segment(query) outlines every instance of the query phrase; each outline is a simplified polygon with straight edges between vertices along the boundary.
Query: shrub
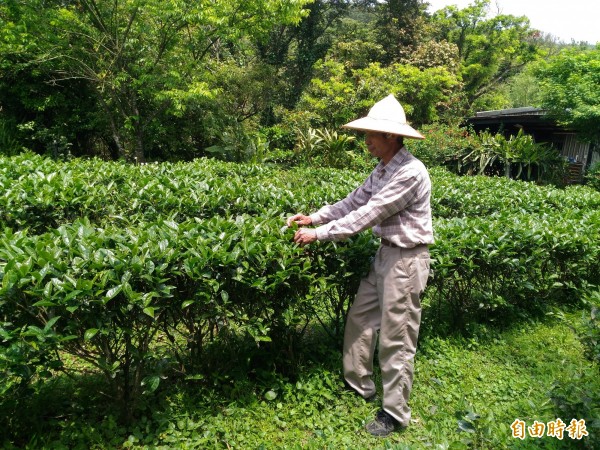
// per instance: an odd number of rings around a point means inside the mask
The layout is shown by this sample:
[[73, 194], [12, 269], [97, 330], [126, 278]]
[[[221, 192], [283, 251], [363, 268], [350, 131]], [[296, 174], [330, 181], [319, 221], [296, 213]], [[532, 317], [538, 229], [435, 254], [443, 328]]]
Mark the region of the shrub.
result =
[[[355, 170], [365, 170], [371, 167], [375, 164], [374, 159], [370, 157], [362, 146], [356, 144], [356, 137], [338, 133], [339, 132], [327, 129], [318, 129], [308, 128], [307, 131], [298, 130], [296, 145], [294, 149], [300, 161], [310, 167], [329, 167], [342, 169], [345, 168]], [[357, 146], [359, 150], [354, 150]]]
[[439, 123], [437, 124], [423, 126], [421, 131], [425, 138], [424, 140], [411, 140], [407, 142], [408, 149], [424, 163], [427, 167], [436, 167], [440, 166], [448, 169], [455, 173], [466, 173], [463, 162], [464, 155], [482, 146], [476, 135], [467, 128], [451, 126]]
[[[5, 392], [28, 382], [37, 374], [43, 376], [62, 369], [62, 355], [69, 354], [101, 370], [127, 416], [141, 396], [158, 388], [161, 378], [176, 372], [194, 377], [204, 366], [205, 349], [216, 342], [237, 342], [242, 338], [278, 361], [277, 366], [294, 370], [294, 347], [310, 322], [316, 320], [337, 340], [356, 288], [378, 244], [371, 232], [363, 233], [343, 243], [317, 243], [303, 249], [292, 243], [293, 229], [281, 229], [286, 217], [296, 211], [308, 212], [344, 197], [364, 179], [364, 173], [326, 168], [297, 167], [286, 171], [272, 165], [239, 164], [203, 159], [191, 163], [131, 165], [90, 160], [55, 161], [27, 154], [0, 159], [0, 181], [5, 193], [0, 199], [0, 337], [0, 362]], [[557, 301], [575, 302], [592, 285], [600, 285], [600, 193], [581, 185], [562, 189], [528, 184], [503, 178], [459, 177], [441, 168], [432, 169], [435, 242], [431, 249], [433, 274], [425, 303], [443, 319], [436, 326], [463, 328], [471, 321], [507, 321]]]
[[588, 170], [585, 175], [585, 183], [590, 187], [600, 191], [600, 162], [597, 162], [591, 166]]
[[600, 364], [600, 293], [596, 290], [587, 294], [586, 297], [590, 310], [589, 315], [583, 318], [583, 326], [580, 335], [582, 341], [585, 347], [586, 353], [589, 359], [599, 364]]

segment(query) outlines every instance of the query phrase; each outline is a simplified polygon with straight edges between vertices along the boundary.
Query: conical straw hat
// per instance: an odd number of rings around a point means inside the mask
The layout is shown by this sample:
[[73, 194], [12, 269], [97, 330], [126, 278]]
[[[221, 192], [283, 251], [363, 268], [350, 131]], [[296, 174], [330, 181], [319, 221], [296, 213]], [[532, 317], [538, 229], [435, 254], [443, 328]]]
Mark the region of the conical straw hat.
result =
[[355, 129], [365, 131], [374, 131], [386, 133], [418, 139], [426, 139], [423, 135], [411, 127], [407, 122], [405, 113], [403, 108], [393, 95], [391, 94], [375, 104], [370, 110], [367, 116], [353, 121], [343, 125], [343, 128]]

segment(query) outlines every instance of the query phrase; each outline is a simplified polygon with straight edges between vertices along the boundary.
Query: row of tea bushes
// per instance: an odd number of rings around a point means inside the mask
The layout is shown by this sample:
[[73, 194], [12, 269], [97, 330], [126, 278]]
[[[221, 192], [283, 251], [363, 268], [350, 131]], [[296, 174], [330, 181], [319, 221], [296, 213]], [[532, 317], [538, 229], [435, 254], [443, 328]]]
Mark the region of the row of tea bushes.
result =
[[[467, 217], [436, 220], [434, 224], [438, 241], [431, 249], [433, 274], [428, 290], [428, 299], [440, 315], [445, 311], [451, 314], [451, 320], [442, 321], [453, 327], [463, 327], [470, 321], [512, 321], [521, 313], [541, 308], [557, 301], [572, 304], [577, 303], [584, 292], [600, 284], [600, 210], [581, 212], [577, 210], [572, 213], [562, 212], [540, 215], [507, 212], [489, 217]], [[450, 308], [439, 307], [443, 304]]]
[[[0, 227], [8, 227], [15, 230], [28, 228], [37, 233], [52, 229], [81, 217], [86, 217], [95, 223], [111, 222], [116, 217], [127, 218], [127, 222], [151, 221], [167, 216], [178, 222], [194, 217], [201, 218], [245, 214], [270, 217], [301, 211], [309, 212], [324, 204], [341, 199], [361, 182], [365, 175], [342, 170], [297, 168], [285, 171], [275, 166], [235, 164], [206, 159], [200, 159], [190, 163], [170, 163], [135, 166], [91, 160], [75, 160], [59, 162], [33, 155], [21, 155], [11, 158], [0, 158]], [[439, 218], [488, 216], [505, 212], [539, 214], [593, 210], [600, 208], [600, 192], [580, 186], [561, 189], [500, 178], [476, 177], [460, 177], [435, 167], [431, 172], [433, 183], [432, 204], [434, 216]]]
[[[187, 163], [134, 166], [90, 160], [75, 160], [62, 163], [33, 156], [0, 159], [1, 208], [4, 229], [0, 235], [0, 334], [2, 341], [0, 364], [5, 388], [46, 370], [60, 368], [60, 356], [66, 352], [99, 368], [113, 385], [113, 392], [125, 405], [133, 405], [143, 390], [155, 390], [161, 377], [175, 369], [192, 375], [202, 365], [205, 347], [230, 336], [248, 336], [257, 344], [291, 356], [294, 341], [310, 321], [322, 323], [334, 334], [340, 331], [347, 308], [378, 244], [369, 231], [343, 243], [319, 243], [303, 249], [292, 243], [293, 229], [282, 229], [286, 215], [341, 198], [364, 178], [359, 173], [322, 169], [297, 169], [285, 171], [273, 166], [241, 165], [205, 160]], [[587, 189], [559, 190], [501, 179], [459, 178], [442, 171], [433, 170], [436, 244], [431, 248], [433, 273], [425, 301], [442, 319], [437, 326], [459, 327], [472, 320], [511, 320], [517, 313], [557, 300], [575, 300], [588, 286], [600, 284], [598, 195]]]
[[498, 177], [468, 176], [459, 176], [440, 168], [434, 168], [430, 171], [433, 182], [432, 187], [432, 206], [435, 217], [472, 217], [477, 216], [486, 217], [494, 214], [517, 213], [542, 214], [563, 211], [569, 214], [576, 210], [581, 211], [600, 209], [600, 193], [592, 189], [579, 185], [573, 185], [563, 189], [550, 186], [544, 186]]
[[[236, 217], [177, 222], [166, 220], [121, 227], [118, 223], [101, 229], [82, 219], [38, 236], [6, 229], [0, 237], [0, 309], [2, 316], [1, 332], [4, 348], [3, 371], [13, 377], [25, 378], [41, 367], [57, 368], [59, 349], [100, 368], [114, 385], [115, 395], [126, 401], [126, 394], [136, 398], [145, 383], [156, 383], [162, 374], [157, 372], [167, 357], [184, 372], [199, 362], [205, 346], [230, 333], [250, 335], [256, 342], [273, 342], [279, 351], [291, 347], [298, 331], [312, 320], [330, 317], [334, 325], [342, 325], [344, 313], [378, 243], [366, 232], [343, 244], [322, 243], [303, 249], [291, 243], [292, 230], [280, 231], [281, 218]], [[427, 294], [429, 305], [440, 314], [450, 312], [452, 319], [437, 323], [461, 326], [472, 320], [498, 320], [566, 296], [576, 296], [590, 284], [599, 284], [600, 212], [594, 212], [570, 221], [561, 215], [549, 216], [540, 221], [527, 215], [506, 216], [504, 220], [476, 218], [436, 219], [438, 242], [432, 247], [433, 271]], [[157, 351], [157, 341], [164, 350]]]
[[[274, 217], [284, 212], [293, 212], [303, 209], [307, 210], [345, 196], [359, 181], [361, 175], [348, 171], [336, 171], [331, 184], [332, 171], [321, 170], [286, 172], [274, 166], [242, 165], [201, 158], [191, 163], [170, 163], [135, 166], [92, 159], [58, 162], [35, 155], [20, 155], [12, 158], [0, 158], [0, 226], [16, 229], [28, 228], [37, 233], [71, 222], [80, 217], [86, 217], [96, 223], [110, 221], [117, 217], [126, 218], [129, 223], [154, 220], [166, 216], [181, 221], [194, 217], [205, 218], [217, 215], [249, 214]], [[306, 185], [310, 194], [306, 198], [299, 194]]]
[[[278, 351], [292, 346], [298, 330], [317, 314], [313, 300], [321, 295], [319, 290], [353, 283], [358, 273], [364, 272], [376, 243], [366, 233], [343, 245], [324, 244], [303, 250], [291, 242], [292, 230], [281, 231], [281, 220], [239, 216], [235, 218], [215, 218], [178, 223], [166, 220], [123, 227], [115, 224], [105, 228], [94, 227], [85, 219], [36, 236], [7, 230], [0, 237], [0, 309], [2, 317], [0, 332], [3, 338], [5, 374], [25, 378], [36, 371], [36, 364], [48, 368], [58, 368], [58, 349], [96, 366], [113, 385], [115, 395], [125, 402], [138, 397], [144, 385], [157, 383], [162, 373], [157, 373], [167, 357], [184, 372], [198, 362], [206, 345], [230, 333], [250, 335], [258, 343], [267, 341]], [[349, 297], [336, 300], [348, 305]]]

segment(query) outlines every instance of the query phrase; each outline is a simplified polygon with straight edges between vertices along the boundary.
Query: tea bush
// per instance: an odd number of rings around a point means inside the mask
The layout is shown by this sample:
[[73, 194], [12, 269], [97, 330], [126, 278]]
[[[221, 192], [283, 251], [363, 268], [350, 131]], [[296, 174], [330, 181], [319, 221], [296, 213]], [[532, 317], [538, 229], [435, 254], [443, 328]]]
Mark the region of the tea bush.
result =
[[451, 325], [461, 328], [470, 320], [512, 320], [519, 311], [532, 311], [552, 301], [576, 303], [589, 286], [600, 283], [600, 257], [598, 244], [600, 237], [600, 214], [594, 210], [583, 212], [575, 211], [570, 215], [563, 212], [536, 216], [529, 213], [513, 214], [497, 214], [487, 218], [475, 217], [444, 219], [436, 220], [434, 224], [438, 241], [431, 247], [433, 276], [429, 283], [429, 294], [432, 299], [450, 306]]
[[[61, 356], [67, 354], [103, 372], [125, 414], [130, 414], [142, 393], [157, 389], [162, 377], [178, 374], [195, 377], [208, 362], [204, 360], [208, 345], [245, 336], [293, 371], [295, 346], [310, 322], [318, 322], [337, 340], [359, 280], [365, 274], [379, 242], [368, 231], [342, 243], [319, 243], [303, 249], [292, 243], [293, 229], [282, 228], [287, 216], [298, 211], [309, 212], [342, 198], [360, 183], [366, 174], [343, 170], [299, 167], [287, 170], [271, 165], [239, 164], [203, 159], [188, 163], [170, 163], [135, 166], [91, 160], [55, 161], [28, 154], [0, 159], [0, 318], [2, 389], [7, 392], [33, 378], [64, 369]], [[600, 193], [582, 186], [557, 189], [498, 178], [473, 177], [461, 178], [438, 167], [432, 170], [436, 244], [431, 247], [433, 273], [424, 303], [438, 317], [437, 328], [462, 330], [472, 321], [508, 321], [557, 301], [573, 303], [599, 281]]]
[[[297, 169], [293, 171], [284, 171], [274, 166], [228, 163], [202, 158], [191, 163], [168, 163], [133, 166], [96, 160], [74, 160], [63, 163], [29, 154], [19, 156], [0, 160], [0, 188], [3, 192], [0, 202], [0, 226], [16, 229], [27, 228], [35, 232], [43, 232], [82, 217], [98, 223], [116, 220], [125, 220], [129, 223], [140, 221], [151, 221], [164, 216], [169, 216], [178, 221], [193, 217], [205, 218], [220, 215], [251, 214], [265, 216], [279, 215], [283, 211], [314, 208], [325, 202], [336, 201], [361, 181], [361, 175], [351, 171], [327, 169]], [[299, 195], [301, 187], [308, 183], [311, 189], [306, 197]], [[329, 183], [331, 177], [335, 183]]]
[[[228, 333], [247, 334], [258, 343], [268, 342], [286, 358], [299, 329], [313, 317], [314, 307], [307, 304], [319, 288], [332, 288], [348, 280], [347, 266], [364, 273], [372, 239], [367, 235], [357, 236], [353, 252], [335, 252], [332, 244], [324, 244], [309, 251], [292, 244], [290, 233], [282, 234], [280, 230], [283, 218], [255, 220], [249, 216], [214, 218], [177, 223], [169, 220], [125, 226], [115, 224], [105, 228], [94, 227], [85, 219], [39, 235], [29, 236], [26, 231], [13, 232], [7, 229], [0, 238], [4, 245], [0, 252], [2, 264], [2, 333], [6, 347], [23, 349], [19, 355], [5, 354], [10, 366], [24, 365], [32, 375], [38, 360], [30, 360], [29, 354], [40, 348], [56, 367], [60, 367], [58, 350], [68, 353], [98, 368], [112, 385], [115, 398], [129, 411], [144, 389], [156, 389], [163, 372], [177, 363], [180, 371], [188, 372], [200, 361], [205, 346], [215, 339], [226, 337]], [[339, 301], [348, 304], [349, 298], [340, 296]], [[8, 370], [13, 377], [20, 373]]]

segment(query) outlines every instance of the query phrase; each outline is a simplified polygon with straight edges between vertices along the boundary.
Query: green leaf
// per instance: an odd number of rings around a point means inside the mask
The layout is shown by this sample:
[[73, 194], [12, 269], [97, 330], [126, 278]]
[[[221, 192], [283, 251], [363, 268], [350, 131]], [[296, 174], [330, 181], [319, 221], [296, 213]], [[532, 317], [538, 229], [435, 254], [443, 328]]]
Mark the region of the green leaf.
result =
[[149, 376], [144, 378], [141, 383], [142, 386], [146, 386], [147, 390], [143, 392], [145, 393], [154, 392], [159, 387], [160, 381], [160, 377], [157, 375], [152, 375], [154, 376]]
[[147, 307], [143, 309], [143, 312], [147, 315], [153, 318], [155, 317], [155, 308], [153, 307]]
[[464, 417], [470, 421], [474, 421], [480, 418], [480, 415], [476, 413], [472, 412], [470, 412]]
[[195, 374], [197, 375], [189, 375], [185, 377], [185, 380], [202, 380], [205, 378], [204, 376], [200, 374]]
[[84, 340], [86, 341], [90, 341], [99, 331], [100, 330], [96, 328], [92, 328], [87, 330], [86, 330], [84, 334]]
[[45, 326], [44, 331], [47, 331], [51, 329], [54, 325], [60, 318], [62, 316], [55, 316], [48, 321]]
[[270, 401], [274, 400], [277, 396], [277, 393], [272, 390], [270, 390], [265, 393], [265, 399], [269, 401]]
[[165, 225], [166, 225], [170, 228], [175, 231], [178, 231], [179, 227], [179, 226], [176, 222], [172, 221], [164, 221]]
[[48, 300], [40, 300], [32, 305], [32, 306], [37, 307], [51, 307], [56, 306], [56, 303], [52, 301]]
[[121, 292], [121, 291], [123, 287], [122, 285], [119, 285], [112, 288], [107, 291], [106, 296], [105, 302], [106, 302], [112, 299]]

